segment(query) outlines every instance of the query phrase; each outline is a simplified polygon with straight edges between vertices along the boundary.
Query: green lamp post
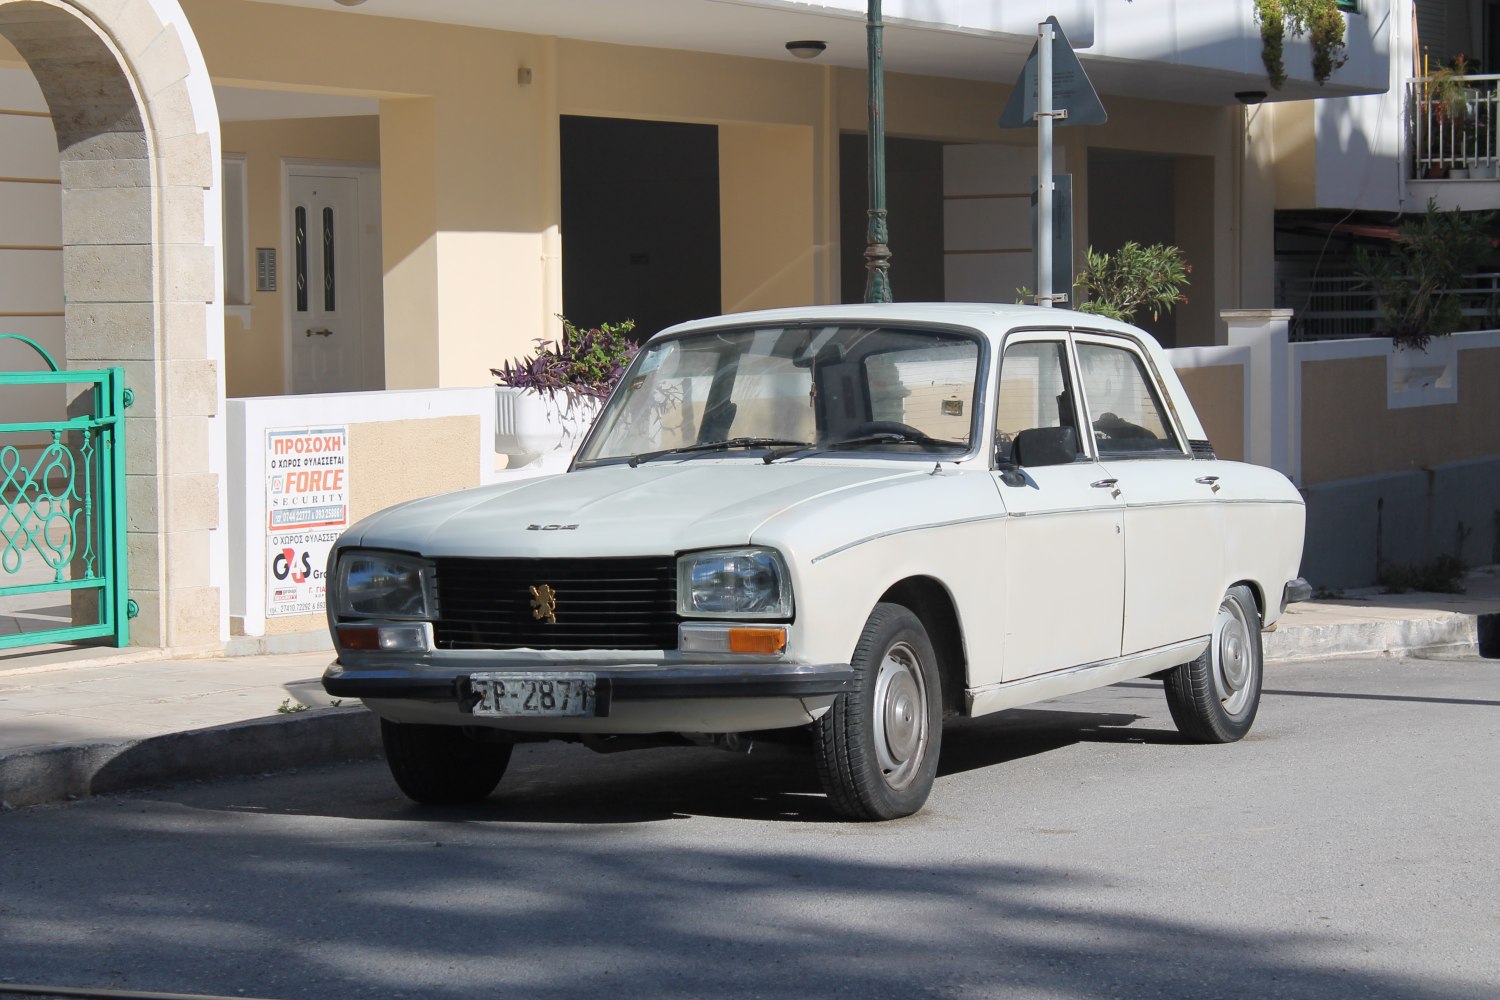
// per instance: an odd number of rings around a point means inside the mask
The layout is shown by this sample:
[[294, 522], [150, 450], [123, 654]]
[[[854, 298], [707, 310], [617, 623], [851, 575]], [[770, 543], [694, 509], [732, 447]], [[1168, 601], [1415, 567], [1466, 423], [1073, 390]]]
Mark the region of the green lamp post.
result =
[[891, 252], [888, 245], [887, 214], [885, 200], [885, 183], [883, 73], [883, 24], [881, 18], [881, 0], [867, 0], [868, 83], [868, 178], [869, 206], [867, 214], [867, 246], [865, 252], [867, 278], [864, 301], [868, 303], [891, 302], [893, 297], [888, 274]]

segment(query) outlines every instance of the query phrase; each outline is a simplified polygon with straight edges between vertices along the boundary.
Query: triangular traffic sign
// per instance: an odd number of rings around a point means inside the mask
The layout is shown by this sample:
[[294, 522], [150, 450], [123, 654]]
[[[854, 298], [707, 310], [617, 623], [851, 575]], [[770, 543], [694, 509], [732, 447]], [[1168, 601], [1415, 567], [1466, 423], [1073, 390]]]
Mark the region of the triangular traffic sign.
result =
[[[1107, 122], [1107, 115], [1093, 86], [1056, 18], [1050, 16], [1047, 20], [1054, 28], [1053, 55], [1053, 110], [1067, 110], [1068, 116], [1054, 120], [1056, 125], [1097, 125]], [[1035, 127], [1037, 71], [1038, 53], [1037, 44], [1033, 47], [1010, 98], [999, 120], [1000, 128]]]

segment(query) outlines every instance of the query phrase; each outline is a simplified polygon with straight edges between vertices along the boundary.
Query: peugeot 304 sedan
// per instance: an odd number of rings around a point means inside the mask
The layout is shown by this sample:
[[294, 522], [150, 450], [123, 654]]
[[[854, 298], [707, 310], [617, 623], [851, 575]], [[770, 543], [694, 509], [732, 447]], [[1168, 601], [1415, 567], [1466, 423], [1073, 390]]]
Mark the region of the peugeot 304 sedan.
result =
[[411, 501], [362, 520], [343, 535], [331, 555], [328, 614], [338, 656], [322, 680], [330, 695], [359, 698], [380, 717], [387, 760], [398, 787], [418, 802], [474, 801], [497, 787], [516, 742], [562, 738], [600, 749], [678, 743], [744, 747], [755, 732], [808, 728], [815, 766], [834, 811], [853, 819], [890, 819], [920, 810], [934, 782], [945, 716], [976, 716], [1138, 677], [1162, 678], [1172, 720], [1191, 741], [1234, 742], [1256, 718], [1262, 679], [1261, 635], [1307, 587], [1298, 577], [1305, 518], [1300, 494], [1276, 471], [1218, 459], [1162, 348], [1137, 328], [1071, 311], [1000, 305], [893, 304], [782, 309], [685, 323], [651, 338], [635, 358], [566, 472]]

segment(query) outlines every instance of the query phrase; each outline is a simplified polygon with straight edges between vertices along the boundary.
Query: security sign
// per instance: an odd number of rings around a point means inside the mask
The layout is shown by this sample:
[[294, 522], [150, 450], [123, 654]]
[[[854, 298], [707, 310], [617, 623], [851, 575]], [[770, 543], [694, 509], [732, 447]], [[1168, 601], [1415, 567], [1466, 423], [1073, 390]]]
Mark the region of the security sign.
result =
[[348, 426], [268, 430], [266, 460], [266, 555], [267, 617], [324, 612], [325, 608], [327, 558], [333, 544], [349, 523]]

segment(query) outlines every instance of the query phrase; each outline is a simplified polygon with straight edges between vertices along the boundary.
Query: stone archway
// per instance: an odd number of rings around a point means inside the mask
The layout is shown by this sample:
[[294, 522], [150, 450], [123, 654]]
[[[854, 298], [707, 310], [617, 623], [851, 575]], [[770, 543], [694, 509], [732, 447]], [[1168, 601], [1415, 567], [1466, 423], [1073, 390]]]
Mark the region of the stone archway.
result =
[[216, 114], [204, 64], [176, 0], [0, 0], [0, 32], [25, 58], [49, 106], [61, 160], [66, 359], [70, 368], [122, 365], [135, 401], [126, 418], [129, 591], [141, 610], [132, 625], [132, 644], [204, 650], [222, 644], [224, 550], [221, 536], [223, 443], [216, 418], [221, 401], [222, 313], [216, 279], [219, 235]]

